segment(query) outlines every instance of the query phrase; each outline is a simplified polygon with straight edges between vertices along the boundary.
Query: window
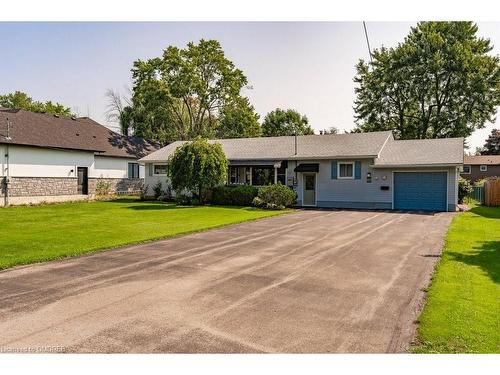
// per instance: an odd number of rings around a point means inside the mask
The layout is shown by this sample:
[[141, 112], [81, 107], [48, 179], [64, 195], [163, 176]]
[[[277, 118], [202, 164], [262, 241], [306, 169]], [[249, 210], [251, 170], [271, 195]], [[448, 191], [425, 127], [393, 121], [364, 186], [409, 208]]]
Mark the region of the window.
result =
[[167, 165], [165, 164], [154, 164], [153, 167], [153, 174], [156, 175], [167, 175]]
[[353, 161], [348, 163], [338, 163], [338, 178], [341, 179], [354, 179], [354, 165]]
[[464, 164], [462, 173], [465, 174], [470, 174], [471, 172], [471, 166], [469, 165], [465, 165]]
[[128, 178], [139, 178], [139, 164], [137, 163], [128, 163]]
[[487, 170], [487, 166], [485, 165], [481, 165], [480, 167], [480, 171], [482, 172], [486, 172]]
[[260, 186], [264, 186], [275, 183], [274, 182], [274, 167], [272, 166], [257, 166], [252, 168], [252, 185]]
[[246, 167], [230, 166], [229, 169], [229, 179], [228, 183], [231, 185], [250, 184], [250, 167]]

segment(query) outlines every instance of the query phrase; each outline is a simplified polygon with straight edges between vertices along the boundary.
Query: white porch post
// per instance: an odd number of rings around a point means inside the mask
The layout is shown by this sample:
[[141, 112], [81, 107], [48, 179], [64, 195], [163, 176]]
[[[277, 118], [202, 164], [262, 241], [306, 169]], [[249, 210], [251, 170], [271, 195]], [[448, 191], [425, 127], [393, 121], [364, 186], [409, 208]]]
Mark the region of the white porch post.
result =
[[277, 173], [278, 169], [275, 165], [274, 167], [274, 184], [277, 184]]

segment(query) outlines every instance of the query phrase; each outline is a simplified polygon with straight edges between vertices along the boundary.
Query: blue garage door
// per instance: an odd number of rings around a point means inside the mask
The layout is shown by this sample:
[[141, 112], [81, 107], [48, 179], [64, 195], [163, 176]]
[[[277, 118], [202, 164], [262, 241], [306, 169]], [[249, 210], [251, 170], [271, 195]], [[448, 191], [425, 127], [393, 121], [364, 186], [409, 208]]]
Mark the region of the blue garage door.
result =
[[419, 210], [442, 211], [446, 211], [447, 191], [447, 176], [446, 172], [394, 172], [394, 208], [404, 210]]

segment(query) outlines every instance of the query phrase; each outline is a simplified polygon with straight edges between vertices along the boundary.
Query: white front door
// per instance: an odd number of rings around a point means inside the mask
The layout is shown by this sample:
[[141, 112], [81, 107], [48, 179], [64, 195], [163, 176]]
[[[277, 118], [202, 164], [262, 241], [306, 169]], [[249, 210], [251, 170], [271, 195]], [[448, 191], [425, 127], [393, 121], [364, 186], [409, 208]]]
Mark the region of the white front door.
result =
[[316, 206], [316, 173], [303, 173], [303, 206]]

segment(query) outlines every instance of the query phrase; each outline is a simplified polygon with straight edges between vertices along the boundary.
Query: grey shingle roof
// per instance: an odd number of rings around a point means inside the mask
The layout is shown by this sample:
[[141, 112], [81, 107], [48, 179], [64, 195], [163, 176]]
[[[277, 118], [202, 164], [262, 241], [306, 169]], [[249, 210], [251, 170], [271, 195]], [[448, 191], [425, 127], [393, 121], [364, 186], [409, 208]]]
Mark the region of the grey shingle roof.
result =
[[[297, 152], [295, 156], [295, 137], [291, 136], [210, 140], [211, 143], [220, 142], [228, 160], [252, 160], [275, 159], [311, 159], [353, 157], [372, 157], [377, 156], [380, 150], [388, 138], [393, 138], [390, 131], [383, 132], [361, 133], [330, 135], [310, 135], [297, 137]], [[177, 141], [141, 159], [142, 162], [157, 162], [166, 161], [171, 154], [185, 142]]]
[[[297, 155], [295, 155], [295, 137], [270, 137], [210, 140], [209, 143], [221, 143], [227, 158], [231, 161], [246, 160], [255, 162], [259, 160], [322, 159], [357, 158], [370, 157], [375, 158], [375, 167], [403, 166], [410, 166], [454, 165], [463, 163], [463, 138], [415, 140], [394, 140], [390, 131], [380, 132], [340, 134], [336, 135], [321, 135], [301, 136], [297, 137]], [[141, 159], [140, 162], [165, 162], [184, 141], [177, 141]]]
[[463, 150], [464, 138], [448, 138], [446, 139], [401, 140], [396, 140], [390, 139], [381, 151], [380, 156], [375, 162], [375, 166], [383, 167], [384, 166], [421, 166], [462, 164], [464, 159]]

